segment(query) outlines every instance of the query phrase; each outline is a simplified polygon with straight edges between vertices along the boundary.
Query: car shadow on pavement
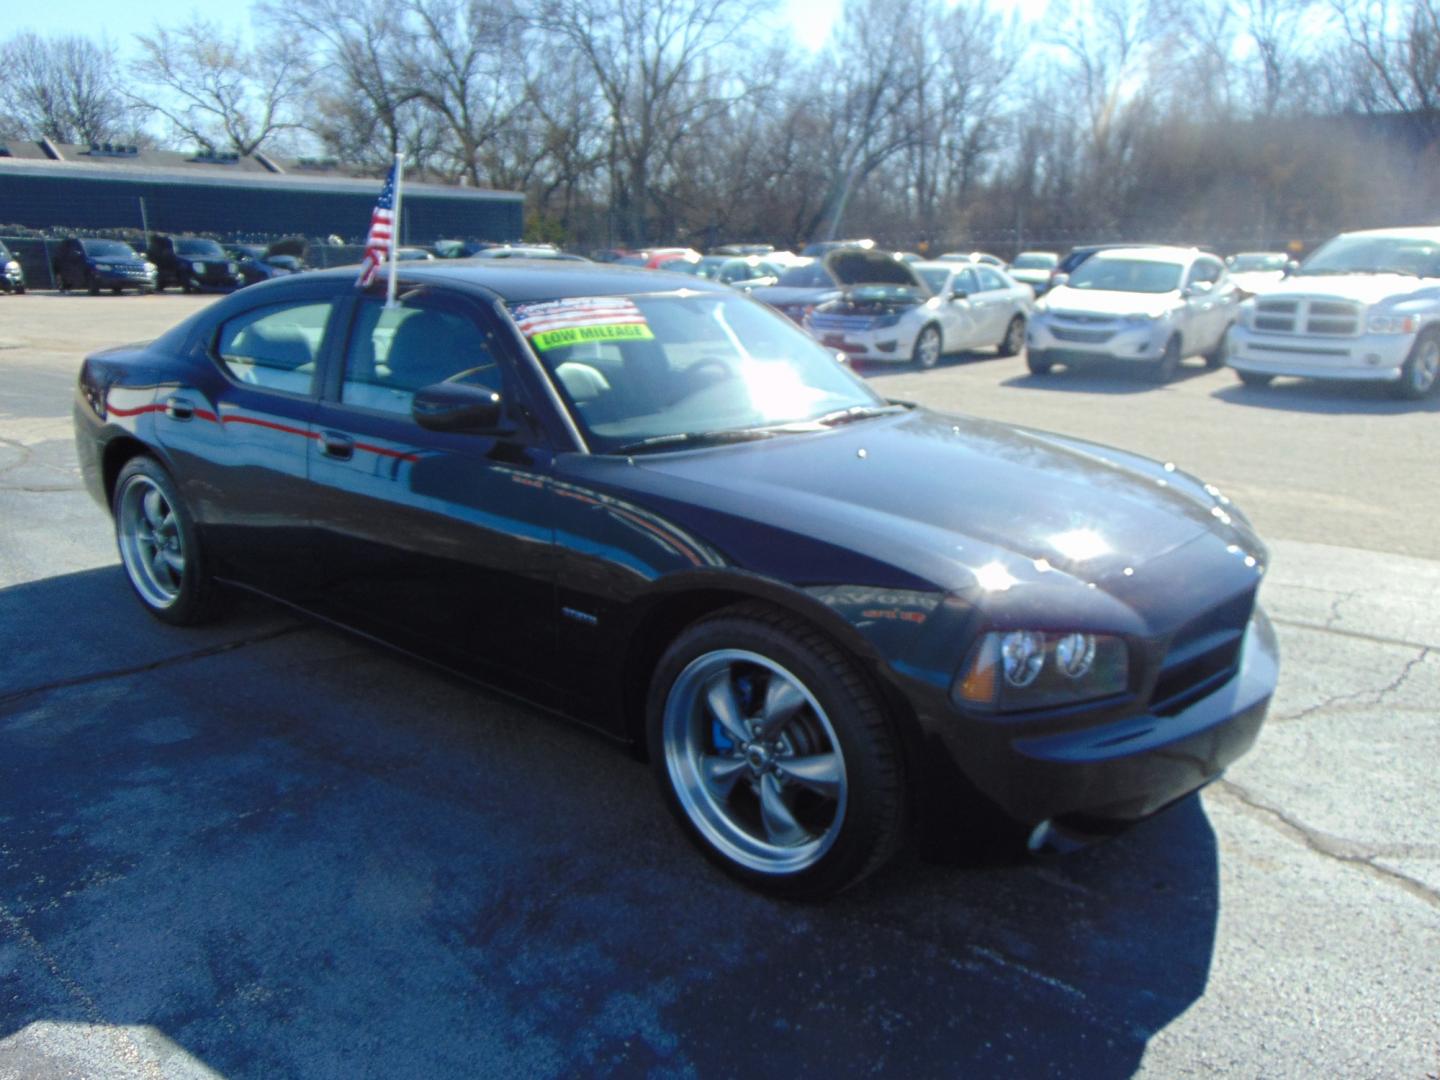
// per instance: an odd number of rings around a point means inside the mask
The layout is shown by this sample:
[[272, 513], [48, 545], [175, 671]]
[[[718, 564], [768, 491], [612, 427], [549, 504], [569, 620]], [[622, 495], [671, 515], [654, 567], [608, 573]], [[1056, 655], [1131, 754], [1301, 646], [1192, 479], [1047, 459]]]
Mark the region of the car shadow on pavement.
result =
[[1153, 381], [1147, 372], [1136, 370], [1133, 365], [1121, 363], [1106, 364], [1098, 363], [1077, 369], [1060, 368], [1045, 375], [1025, 374], [1004, 380], [1000, 385], [1024, 389], [1114, 395], [1136, 394], [1165, 389], [1211, 372], [1199, 362], [1192, 360], [1182, 364], [1168, 383], [1160, 384]]
[[1420, 400], [1407, 400], [1394, 397], [1388, 384], [1308, 380], [1285, 380], [1263, 387], [1250, 387], [1238, 382], [1214, 391], [1211, 396], [1231, 404], [1282, 411], [1338, 415], [1391, 415], [1421, 412], [1440, 412], [1440, 391]]
[[648, 770], [599, 737], [338, 633], [249, 605], [235, 621], [193, 635], [158, 626], [125, 597], [119, 569], [106, 568], [0, 590], [0, 625], [28, 627], [5, 642], [32, 654], [0, 694], [0, 1069], [43, 1080], [97, 1064], [25, 1056], [47, 1023], [149, 1027], [224, 1076], [729, 1075], [1131, 1075], [1151, 1038], [1203, 995], [1213, 952], [1218, 902], [1217, 841], [1196, 798], [1103, 846], [1050, 862], [967, 868], [907, 860], [827, 905], [777, 903], [734, 885], [690, 849], [664, 811]]

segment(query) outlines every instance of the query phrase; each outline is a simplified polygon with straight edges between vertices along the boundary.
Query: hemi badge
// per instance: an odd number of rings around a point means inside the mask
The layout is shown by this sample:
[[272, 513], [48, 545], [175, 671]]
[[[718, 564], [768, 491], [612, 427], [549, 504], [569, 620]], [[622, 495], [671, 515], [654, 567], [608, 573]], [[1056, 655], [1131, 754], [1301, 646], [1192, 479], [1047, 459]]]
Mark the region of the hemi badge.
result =
[[562, 607], [562, 613], [565, 617], [588, 626], [598, 626], [599, 620], [597, 616], [569, 607]]

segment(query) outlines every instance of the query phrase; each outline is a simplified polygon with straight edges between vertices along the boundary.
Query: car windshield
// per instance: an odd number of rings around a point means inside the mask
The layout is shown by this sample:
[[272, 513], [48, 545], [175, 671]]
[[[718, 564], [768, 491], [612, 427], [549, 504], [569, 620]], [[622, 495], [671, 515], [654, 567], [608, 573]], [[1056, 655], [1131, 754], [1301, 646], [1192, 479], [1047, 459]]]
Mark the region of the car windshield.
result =
[[574, 414], [595, 450], [608, 453], [651, 443], [658, 446], [774, 434], [774, 427], [816, 420], [849, 410], [884, 408], [886, 403], [824, 348], [788, 320], [736, 294], [691, 293], [568, 298], [509, 306], [515, 321], [570, 402]]
[[921, 267], [915, 269], [916, 274], [922, 279], [933, 294], [941, 295], [951, 274], [950, 270], [939, 268], [927, 268]]
[[1360, 236], [1340, 236], [1322, 246], [1302, 264], [1299, 273], [1305, 275], [1390, 272], [1425, 277], [1440, 276], [1440, 242], [1420, 238]]
[[1285, 268], [1287, 260], [1284, 254], [1274, 254], [1256, 253], [1254, 254], [1240, 254], [1235, 256], [1230, 266], [1231, 271], [1236, 272], [1279, 271]]
[[827, 270], [818, 261], [790, 268], [780, 278], [777, 284], [782, 287], [809, 288], [825, 288], [833, 286], [834, 282]]
[[1098, 256], [1087, 260], [1074, 271], [1067, 284], [1074, 289], [1083, 290], [1162, 294], [1179, 289], [1183, 268], [1180, 264], [1147, 260]]
[[177, 254], [189, 257], [202, 257], [214, 259], [226, 259], [226, 254], [216, 241], [202, 239], [184, 239], [175, 241], [174, 247]]
[[1056, 266], [1059, 257], [1053, 254], [1029, 253], [1023, 253], [1017, 257], [1011, 265], [1013, 269], [1050, 269]]
[[256, 259], [263, 259], [267, 250], [264, 246], [256, 245], [236, 245], [230, 249], [232, 253], [240, 257]]
[[271, 255], [267, 261], [272, 265], [277, 267], [295, 270], [300, 268], [300, 260], [294, 256], [284, 255]]
[[86, 254], [95, 257], [120, 258], [132, 259], [136, 257], [136, 252], [126, 244], [117, 241], [103, 240], [84, 240], [81, 245]]

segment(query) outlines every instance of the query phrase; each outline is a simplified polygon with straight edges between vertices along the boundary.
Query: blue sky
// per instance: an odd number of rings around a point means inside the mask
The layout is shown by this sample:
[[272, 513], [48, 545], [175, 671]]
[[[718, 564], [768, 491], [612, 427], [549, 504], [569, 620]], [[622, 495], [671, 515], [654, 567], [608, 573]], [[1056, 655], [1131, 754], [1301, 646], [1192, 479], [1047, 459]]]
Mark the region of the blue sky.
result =
[[[198, 5], [180, 0], [78, 0], [62, 0], [49, 4], [27, 4], [20, 0], [5, 0], [8, 27], [3, 36], [13, 31], [31, 30], [47, 35], [61, 33], [81, 33], [94, 37], [103, 37], [125, 48], [134, 33], [151, 30], [157, 23], [172, 25], [185, 21], [192, 11], [199, 11], [206, 19], [248, 29], [250, 4], [243, 2]], [[840, 0], [784, 0], [783, 13], [799, 42], [816, 49], [823, 41], [840, 8]]]

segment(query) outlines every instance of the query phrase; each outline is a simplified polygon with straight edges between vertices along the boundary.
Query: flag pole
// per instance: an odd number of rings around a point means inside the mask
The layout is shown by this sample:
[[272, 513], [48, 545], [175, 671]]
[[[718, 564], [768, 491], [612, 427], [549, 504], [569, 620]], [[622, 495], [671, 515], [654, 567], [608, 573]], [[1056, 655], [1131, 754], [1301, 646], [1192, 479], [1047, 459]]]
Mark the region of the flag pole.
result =
[[400, 236], [402, 201], [403, 154], [397, 153], [395, 157], [394, 173], [395, 177], [389, 258], [389, 271], [387, 277], [387, 293], [386, 308], [396, 307], [397, 274], [398, 264], [398, 248], [400, 244]]

